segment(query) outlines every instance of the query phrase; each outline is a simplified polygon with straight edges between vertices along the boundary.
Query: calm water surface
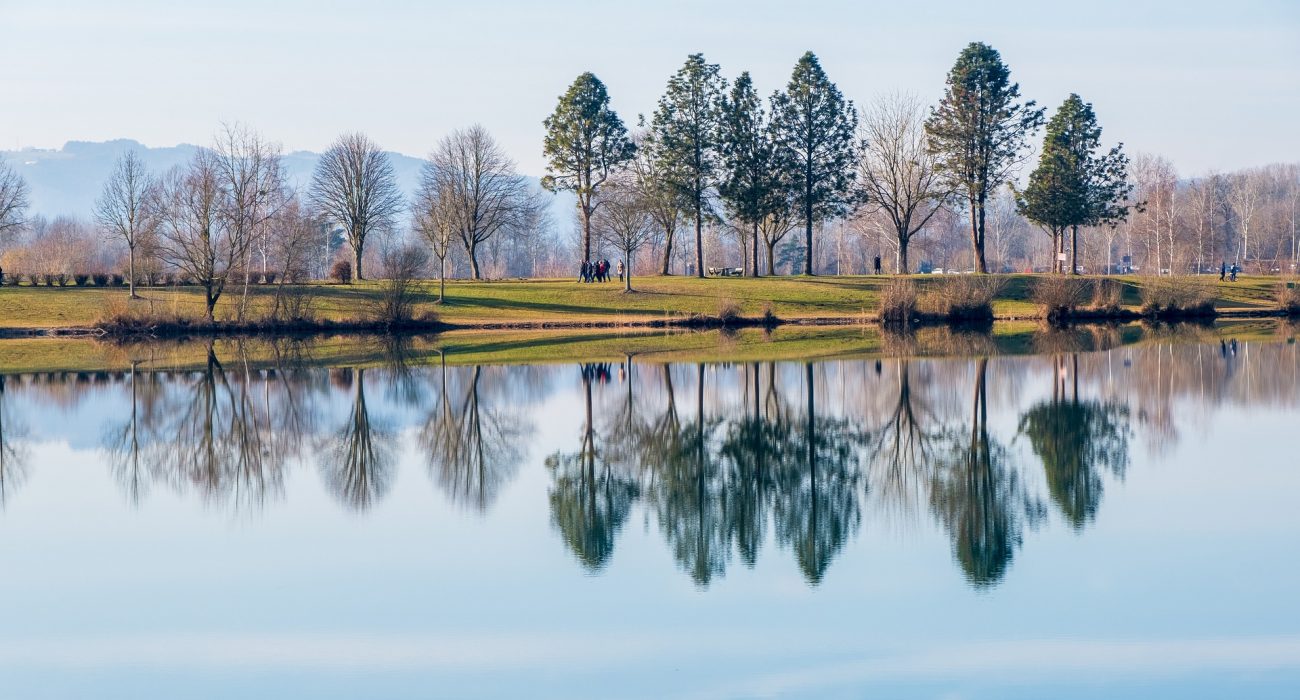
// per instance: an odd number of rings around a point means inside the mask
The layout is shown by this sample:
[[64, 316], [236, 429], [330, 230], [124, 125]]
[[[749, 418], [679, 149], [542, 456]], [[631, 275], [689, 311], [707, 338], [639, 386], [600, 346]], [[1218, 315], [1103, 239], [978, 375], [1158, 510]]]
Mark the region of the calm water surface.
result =
[[1300, 356], [1294, 343], [1151, 344], [1099, 352], [978, 359], [890, 359], [815, 363], [659, 364], [644, 361], [534, 366], [251, 367], [238, 357], [213, 358], [206, 371], [5, 376], [0, 403], [0, 697], [27, 698], [577, 698], [709, 698], [1300, 697]]

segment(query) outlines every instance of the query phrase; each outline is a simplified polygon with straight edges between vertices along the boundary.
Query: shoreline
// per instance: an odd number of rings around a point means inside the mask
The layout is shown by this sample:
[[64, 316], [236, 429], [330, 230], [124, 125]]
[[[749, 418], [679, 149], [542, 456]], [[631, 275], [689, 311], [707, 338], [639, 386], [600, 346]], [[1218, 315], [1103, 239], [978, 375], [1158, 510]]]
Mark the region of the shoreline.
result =
[[1281, 309], [1228, 309], [1205, 313], [1143, 313], [1136, 310], [1125, 309], [1115, 312], [1089, 312], [1083, 309], [1064, 319], [1050, 320], [1039, 314], [994, 315], [991, 319], [956, 319], [926, 318], [903, 324], [882, 321], [878, 316], [855, 316], [833, 315], [789, 318], [689, 316], [674, 319], [594, 320], [534, 320], [467, 322], [416, 321], [398, 324], [357, 323], [328, 321], [294, 324], [157, 324], [137, 329], [115, 329], [96, 326], [0, 327], [0, 340], [48, 337], [129, 340], [244, 337], [249, 338], [309, 337], [319, 335], [395, 336], [434, 335], [452, 331], [482, 331], [657, 330], [718, 330], [750, 328], [807, 327], [828, 327], [861, 325], [921, 328], [1019, 322], [1033, 322], [1066, 327], [1079, 324], [1146, 321], [1161, 322], [1210, 321], [1232, 319], [1300, 318], [1298, 314]]

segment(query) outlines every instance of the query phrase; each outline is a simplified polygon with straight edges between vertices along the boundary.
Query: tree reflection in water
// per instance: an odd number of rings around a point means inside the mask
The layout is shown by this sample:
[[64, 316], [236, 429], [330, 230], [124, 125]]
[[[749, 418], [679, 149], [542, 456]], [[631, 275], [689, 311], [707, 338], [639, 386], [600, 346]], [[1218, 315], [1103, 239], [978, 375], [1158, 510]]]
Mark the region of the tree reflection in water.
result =
[[16, 441], [21, 437], [19, 427], [14, 418], [10, 413], [8, 402], [6, 398], [6, 381], [4, 376], [0, 374], [0, 509], [4, 506], [13, 493], [26, 478], [27, 454], [26, 448]]
[[[1128, 464], [1129, 412], [1121, 403], [1079, 399], [1078, 355], [1074, 354], [1068, 367], [1063, 356], [1053, 356], [1053, 390], [1051, 399], [1036, 404], [1021, 416], [1019, 432], [1028, 437], [1034, 452], [1043, 463], [1049, 495], [1068, 523], [1077, 531], [1095, 518], [1103, 493], [1103, 470], [1122, 478]], [[1067, 393], [1066, 376], [1072, 376], [1071, 388]]]
[[782, 400], [772, 365], [765, 399], [759, 365], [746, 366], [748, 397], [738, 415], [710, 415], [708, 396], [722, 389], [708, 383], [705, 364], [694, 366], [694, 405], [683, 420], [671, 365], [656, 366], [665, 402], [645, 419], [635, 413], [651, 403], [634, 398], [635, 366], [629, 361], [625, 396], [613, 414], [606, 441], [596, 430], [592, 412], [592, 379], [609, 375], [584, 368], [582, 378], [586, 415], [577, 452], [551, 455], [546, 464], [552, 469], [551, 518], [581, 561], [593, 569], [607, 564], [618, 532], [637, 498], [643, 498], [679, 566], [701, 587], [723, 575], [733, 556], [752, 567], [771, 522], [778, 546], [791, 549], [808, 582], [817, 583], [860, 523], [860, 479], [857, 465], [863, 437], [843, 418], [818, 417], [812, 364], [806, 365], [806, 401], [801, 413]]
[[[583, 366], [581, 376], [584, 405], [584, 421], [581, 428], [578, 451], [570, 453], [557, 453], [546, 457], [545, 465], [551, 474], [552, 483], [548, 493], [552, 525], [558, 529], [567, 545], [584, 567], [591, 571], [599, 571], [609, 562], [618, 533], [626, 523], [639, 492], [639, 485], [631, 475], [611, 464], [595, 428], [592, 391], [594, 372], [590, 366]], [[632, 382], [627, 381], [627, 400], [614, 423], [614, 442], [622, 446], [633, 442], [639, 427], [634, 422]], [[621, 452], [623, 460], [633, 460], [633, 453]]]
[[[288, 472], [296, 463], [318, 471], [338, 502], [361, 511], [380, 503], [393, 486], [399, 445], [420, 451], [433, 482], [454, 504], [485, 512], [521, 470], [532, 438], [530, 403], [565, 385], [578, 389], [573, 416], [546, 415], [547, 425], [575, 426], [572, 444], [545, 457], [550, 522], [581, 566], [596, 572], [613, 562], [620, 535], [639, 509], [682, 571], [701, 587], [710, 586], [735, 563], [754, 567], [765, 547], [792, 562], [811, 585], [819, 583], [866, 522], [933, 523], [950, 541], [953, 558], [972, 585], [985, 588], [1004, 579], [1028, 532], [1043, 520], [1048, 505], [1079, 530], [1097, 518], [1108, 480], [1124, 478], [1133, 437], [1171, 436], [1220, 407], [1300, 408], [1300, 354], [1294, 345], [1167, 342], [1080, 353], [1120, 342], [1110, 336], [1054, 333], [1037, 335], [1035, 342], [1057, 354], [1046, 358], [853, 360], [814, 363], [674, 364], [626, 361], [559, 368], [552, 366], [425, 366], [406, 343], [382, 347], [383, 369], [305, 369], [311, 348], [289, 343], [260, 347], [256, 366], [240, 340], [215, 341], [200, 348], [198, 369], [162, 372], [133, 365], [124, 373], [0, 375], [0, 505], [11, 500], [29, 468], [28, 441], [17, 434], [17, 421], [57, 432], [59, 423], [40, 412], [70, 410], [90, 395], [87, 385], [118, 383], [117, 390], [99, 394], [110, 417], [101, 436], [112, 477], [133, 506], [161, 485], [237, 513], [259, 509], [283, 496]], [[1052, 381], [1051, 392], [1030, 392], [1044, 375]], [[963, 341], [962, 352], [989, 350]]]
[[[457, 368], [449, 371], [444, 359], [441, 364], [439, 384], [434, 406], [427, 416], [419, 437], [421, 448], [426, 454], [431, 477], [453, 502], [480, 511], [486, 511], [504, 486], [513, 478], [523, 457], [522, 448], [527, 431], [517, 413], [504, 406], [487, 404], [482, 398], [483, 367], [479, 366]], [[459, 379], [460, 387], [453, 387], [453, 380]]]
[[321, 461], [321, 469], [325, 482], [340, 502], [357, 511], [367, 510], [386, 495], [392, 481], [393, 455], [392, 435], [381, 426], [373, 422], [366, 399], [365, 369], [357, 369], [354, 378], [348, 373], [345, 380], [351, 383], [353, 394], [349, 416]]

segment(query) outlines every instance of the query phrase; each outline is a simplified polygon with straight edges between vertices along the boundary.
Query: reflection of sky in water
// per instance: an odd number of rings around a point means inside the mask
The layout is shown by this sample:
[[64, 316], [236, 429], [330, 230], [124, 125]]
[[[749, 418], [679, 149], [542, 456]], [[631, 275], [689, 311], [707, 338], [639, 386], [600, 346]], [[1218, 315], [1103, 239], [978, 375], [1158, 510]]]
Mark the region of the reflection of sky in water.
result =
[[[1294, 504], [1299, 391], [1294, 347], [1251, 345], [1225, 361], [1217, 346], [1142, 346], [1079, 356], [1079, 400], [1125, 406], [1131, 428], [1122, 478], [1103, 470], [1094, 512], [1076, 529], [1065, 516], [1021, 418], [1058, 392], [1073, 401], [1073, 358], [993, 358], [985, 371], [988, 432], [1042, 511], [992, 585], [972, 587], [955, 557], [953, 537], [923, 492], [908, 505], [884, 483], [880, 464], [861, 465], [860, 517], [813, 587], [770, 516], [752, 569], [731, 553], [703, 586], [675, 558], [660, 517], [699, 512], [653, 502], [667, 471], [638, 475], [641, 490], [598, 573], [583, 567], [553, 522], [549, 494], [556, 485], [545, 458], [580, 449], [586, 397], [577, 367], [483, 368], [478, 375], [478, 417], [494, 420], [512, 449], [489, 445], [488, 480], [429, 467], [426, 419], [443, 408], [462, 418], [474, 384], [472, 368], [451, 368], [447, 405], [440, 404], [440, 372], [417, 369], [415, 392], [400, 393], [384, 370], [366, 371], [364, 398], [370, 424], [390, 436], [391, 475], [362, 512], [327, 465], [356, 406], [356, 383], [311, 372], [295, 392], [313, 416], [300, 444], [265, 494], [209, 492], [200, 474], [151, 473], [132, 509], [108, 437], [129, 418], [129, 383], [73, 386], [8, 379], [3, 426], [24, 458], [25, 478], [8, 482], [0, 527], [1, 594], [0, 673], [4, 697], [954, 697], [1294, 697], [1300, 685], [1300, 577], [1293, 555], [1300, 523]], [[875, 435], [897, 403], [902, 371], [934, 434], [946, 426], [968, 444], [979, 364], [968, 360], [888, 361], [820, 364], [813, 371], [816, 415], [843, 418]], [[754, 367], [706, 367], [706, 414], [735, 421], [751, 406]], [[794, 424], [807, 418], [804, 364], [757, 368], [761, 400], [772, 376]], [[635, 366], [632, 404], [640, 415], [654, 414], [668, 403], [660, 365]], [[591, 385], [598, 434], [627, 400], [615, 365], [609, 383]], [[171, 429], [192, 402], [194, 379], [164, 385], [157, 425]], [[669, 376], [682, 422], [695, 419], [697, 368], [674, 365]], [[264, 381], [227, 376], [231, 396], [245, 394], [282, 417], [287, 400]], [[157, 464], [180, 464], [164, 434]], [[874, 441], [857, 456], [879, 455]]]

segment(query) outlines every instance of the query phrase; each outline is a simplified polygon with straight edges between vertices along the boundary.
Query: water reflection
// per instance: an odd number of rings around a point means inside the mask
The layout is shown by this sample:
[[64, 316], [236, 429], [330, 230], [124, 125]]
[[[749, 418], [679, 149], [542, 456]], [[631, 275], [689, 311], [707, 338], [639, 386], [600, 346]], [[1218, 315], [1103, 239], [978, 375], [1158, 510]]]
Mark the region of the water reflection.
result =
[[[1007, 578], [1029, 534], [1056, 519], [1079, 532], [1103, 515], [1105, 494], [1123, 481], [1138, 444], [1159, 454], [1186, 431], [1208, 432], [1215, 412], [1231, 407], [1295, 410], [1300, 399], [1300, 362], [1295, 344], [1158, 342], [1123, 347], [1113, 330], [1038, 333], [1031, 341], [1052, 355], [958, 359], [893, 358], [819, 363], [657, 364], [631, 358], [574, 366], [413, 365], [400, 346], [388, 349], [380, 366], [308, 369], [292, 343], [257, 364], [239, 350], [221, 353], [209, 345], [200, 366], [164, 373], [135, 365], [120, 374], [0, 376], [0, 505], [10, 502], [28, 474], [32, 446], [82, 436], [77, 423], [56, 418], [89, 407], [103, 420], [97, 444], [127, 503], [139, 506], [155, 488], [196, 495], [212, 509], [251, 515], [286, 497], [288, 476], [300, 469], [315, 473], [340, 505], [355, 512], [382, 508], [404, 463], [423, 464], [434, 487], [456, 506], [486, 515], [527, 469], [545, 466], [545, 500], [551, 526], [581, 567], [596, 573], [616, 562], [628, 522], [641, 516], [683, 573], [700, 588], [711, 586], [736, 564], [752, 568], [765, 556], [798, 571], [811, 586], [822, 582], [864, 527], [930, 528], [947, 536], [955, 565], [972, 587], [990, 587]], [[976, 353], [990, 347], [955, 338]]]
[[1050, 496], [1066, 520], [1077, 530], [1095, 518], [1104, 488], [1103, 472], [1107, 472], [1121, 479], [1128, 465], [1129, 415], [1127, 407], [1115, 401], [1081, 400], [1079, 392], [1078, 354], [1070, 356], [1068, 367], [1064, 356], [1053, 356], [1054, 379], [1051, 398], [1038, 403], [1021, 415], [1019, 432], [1028, 437], [1034, 453], [1042, 462]]
[[22, 426], [12, 414], [6, 394], [6, 378], [0, 374], [0, 509], [6, 504], [14, 491], [24, 481], [26, 473], [26, 446], [21, 442], [23, 430]]

